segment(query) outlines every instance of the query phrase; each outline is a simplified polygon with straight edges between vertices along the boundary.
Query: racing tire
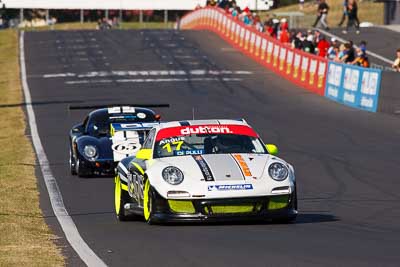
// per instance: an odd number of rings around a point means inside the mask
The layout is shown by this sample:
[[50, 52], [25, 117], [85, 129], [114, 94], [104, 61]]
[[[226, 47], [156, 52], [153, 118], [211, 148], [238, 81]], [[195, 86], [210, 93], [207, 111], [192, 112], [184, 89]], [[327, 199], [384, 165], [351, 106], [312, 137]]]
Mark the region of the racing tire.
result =
[[71, 175], [75, 175], [73, 176], [77, 175], [76, 168], [76, 163], [74, 158], [73, 157], [72, 151], [70, 148], [70, 153], [69, 166]]
[[85, 169], [81, 166], [80, 161], [80, 159], [77, 159], [75, 163], [75, 170], [77, 174], [80, 178], [85, 178], [91, 175], [91, 173], [87, 170], [83, 170]]
[[128, 201], [127, 191], [126, 193], [123, 189], [122, 191], [122, 184], [119, 176], [118, 174], [115, 178], [115, 189], [114, 193], [115, 199], [115, 210], [116, 216], [119, 221], [127, 221], [129, 217], [126, 215], [124, 206]]
[[153, 208], [154, 198], [151, 185], [149, 179], [146, 179], [146, 180], [143, 191], [143, 212], [145, 221], [149, 224], [149, 225], [154, 224], [153, 217]]

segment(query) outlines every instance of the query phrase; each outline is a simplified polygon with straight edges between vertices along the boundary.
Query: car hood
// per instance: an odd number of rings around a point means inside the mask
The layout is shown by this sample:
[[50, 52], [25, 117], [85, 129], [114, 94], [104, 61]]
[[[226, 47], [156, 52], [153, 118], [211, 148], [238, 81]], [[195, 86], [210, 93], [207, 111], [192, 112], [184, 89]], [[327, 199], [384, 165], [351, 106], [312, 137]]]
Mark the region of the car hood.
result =
[[243, 181], [252, 178], [256, 179], [261, 177], [264, 171], [265, 166], [269, 158], [269, 155], [251, 154], [210, 154], [206, 155], [185, 156], [164, 158], [160, 160], [164, 164], [177, 167], [183, 171], [185, 176], [207, 181]]

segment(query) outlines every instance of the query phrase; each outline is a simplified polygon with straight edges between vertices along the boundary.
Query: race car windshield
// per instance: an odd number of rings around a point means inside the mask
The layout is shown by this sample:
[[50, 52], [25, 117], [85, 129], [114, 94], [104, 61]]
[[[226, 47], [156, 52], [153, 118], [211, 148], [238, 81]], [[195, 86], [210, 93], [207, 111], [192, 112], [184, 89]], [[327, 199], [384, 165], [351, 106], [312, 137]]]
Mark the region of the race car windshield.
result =
[[245, 135], [231, 134], [190, 134], [192, 135], [170, 137], [160, 140], [155, 143], [155, 152], [154, 157], [158, 158], [176, 156], [198, 155], [209, 154], [218, 154], [241, 153], [245, 153], [266, 154], [267, 152], [259, 138]]

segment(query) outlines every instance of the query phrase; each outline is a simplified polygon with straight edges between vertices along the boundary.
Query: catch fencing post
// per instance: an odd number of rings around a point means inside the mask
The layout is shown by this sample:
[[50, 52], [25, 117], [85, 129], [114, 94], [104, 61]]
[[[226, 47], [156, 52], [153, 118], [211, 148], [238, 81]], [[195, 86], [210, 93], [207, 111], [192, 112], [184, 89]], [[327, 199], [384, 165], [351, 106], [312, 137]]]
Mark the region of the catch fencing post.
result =
[[20, 10], [20, 23], [22, 23], [24, 19], [24, 10], [22, 7]]
[[141, 25], [143, 22], [143, 10], [140, 10], [139, 17], [139, 21]]
[[81, 9], [80, 12], [80, 23], [83, 24], [84, 22], [84, 10]]
[[164, 24], [167, 24], [168, 22], [168, 10], [164, 10]]

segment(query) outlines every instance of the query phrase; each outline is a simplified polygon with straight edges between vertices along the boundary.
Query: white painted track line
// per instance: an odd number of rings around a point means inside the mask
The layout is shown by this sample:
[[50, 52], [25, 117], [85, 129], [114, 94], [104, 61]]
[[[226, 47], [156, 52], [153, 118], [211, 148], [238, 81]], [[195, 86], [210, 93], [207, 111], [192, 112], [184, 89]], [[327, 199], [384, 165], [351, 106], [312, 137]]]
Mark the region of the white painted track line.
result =
[[57, 219], [69, 243], [86, 265], [91, 266], [107, 266], [94, 252], [87, 244], [80, 235], [78, 230], [72, 219], [69, 215], [64, 205], [62, 196], [55, 178], [52, 174], [47, 157], [44, 151], [38, 132], [34, 111], [31, 102], [31, 97], [27, 81], [24, 48], [24, 31], [22, 31], [20, 35], [20, 62], [22, 85], [25, 98], [29, 124], [33, 143], [39, 163], [40, 167], [48, 192], [52, 208]]

